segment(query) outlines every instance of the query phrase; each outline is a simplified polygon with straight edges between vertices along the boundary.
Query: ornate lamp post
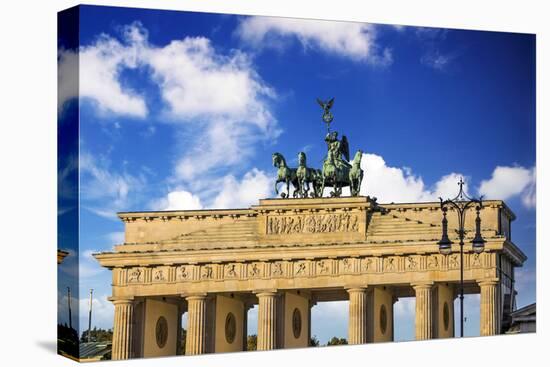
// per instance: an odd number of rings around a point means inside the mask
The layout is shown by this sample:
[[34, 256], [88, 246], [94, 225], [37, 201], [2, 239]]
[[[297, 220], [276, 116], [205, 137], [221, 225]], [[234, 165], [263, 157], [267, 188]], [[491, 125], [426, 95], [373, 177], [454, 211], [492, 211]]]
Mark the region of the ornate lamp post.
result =
[[464, 333], [464, 267], [463, 256], [464, 238], [466, 232], [464, 228], [466, 212], [469, 208], [474, 207], [476, 211], [475, 228], [475, 236], [472, 241], [472, 248], [475, 253], [483, 253], [485, 240], [482, 237], [480, 227], [481, 226], [480, 211], [482, 207], [482, 196], [478, 199], [473, 199], [466, 195], [463, 189], [464, 183], [462, 177], [458, 183], [460, 188], [458, 194], [455, 198], [444, 200], [440, 197], [441, 209], [443, 213], [442, 226], [442, 239], [438, 242], [440, 254], [447, 255], [452, 252], [452, 243], [449, 238], [447, 232], [447, 219], [446, 217], [448, 209], [455, 209], [458, 217], [458, 228], [456, 231], [459, 237], [460, 255], [460, 336], [463, 337]]

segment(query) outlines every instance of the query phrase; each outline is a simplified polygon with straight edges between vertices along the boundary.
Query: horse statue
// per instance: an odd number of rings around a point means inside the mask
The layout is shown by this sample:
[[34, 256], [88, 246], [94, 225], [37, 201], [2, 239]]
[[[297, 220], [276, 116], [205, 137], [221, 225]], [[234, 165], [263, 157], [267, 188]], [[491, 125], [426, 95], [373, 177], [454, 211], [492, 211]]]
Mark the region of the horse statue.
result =
[[358, 196], [363, 178], [364, 172], [361, 168], [360, 165], [362, 157], [362, 151], [358, 150], [356, 153], [353, 161], [351, 170], [349, 172], [350, 190], [351, 196]]
[[342, 165], [339, 167], [337, 167], [336, 159], [334, 151], [329, 150], [326, 158], [323, 164], [322, 173], [322, 178], [321, 193], [323, 193], [325, 187], [332, 187], [333, 191], [330, 193], [331, 197], [339, 197], [342, 192], [342, 187], [349, 186], [349, 173], [350, 169], [347, 167]]
[[295, 168], [289, 168], [283, 155], [279, 153], [273, 153], [272, 158], [273, 166], [278, 168], [277, 175], [277, 179], [275, 183], [275, 190], [276, 194], [279, 194], [278, 187], [278, 183], [282, 182], [286, 183], [286, 193], [281, 193], [281, 198], [286, 198], [290, 197], [290, 184], [294, 186], [293, 197], [297, 197], [299, 189], [299, 184]]
[[321, 193], [323, 193], [325, 187], [332, 187], [333, 191], [329, 194], [333, 197], [339, 197], [342, 193], [342, 188], [348, 186], [350, 187], [350, 192], [351, 196], [358, 196], [363, 176], [363, 171], [360, 167], [362, 152], [358, 151], [355, 156], [352, 165], [346, 165], [339, 163], [334, 150], [329, 150], [323, 165], [322, 174], [322, 178]]
[[[321, 171], [316, 169], [307, 167], [307, 161], [305, 152], [299, 152], [298, 159], [299, 165], [296, 170], [296, 174], [298, 182], [298, 192], [300, 197], [307, 198], [309, 194], [312, 197], [319, 197], [320, 195], [319, 190], [320, 186], [319, 184], [321, 176]], [[310, 184], [312, 184], [313, 190], [310, 194], [309, 192], [310, 188]]]

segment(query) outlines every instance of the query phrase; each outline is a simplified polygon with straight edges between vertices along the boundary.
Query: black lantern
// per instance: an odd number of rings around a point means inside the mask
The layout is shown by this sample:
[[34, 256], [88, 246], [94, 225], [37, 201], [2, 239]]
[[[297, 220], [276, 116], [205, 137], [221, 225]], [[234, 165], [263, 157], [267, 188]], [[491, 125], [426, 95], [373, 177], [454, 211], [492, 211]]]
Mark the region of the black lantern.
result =
[[480, 253], [484, 251], [485, 243], [486, 241], [482, 238], [481, 233], [481, 231], [480, 206], [476, 206], [476, 221], [475, 219], [476, 226], [476, 230], [474, 239], [472, 241], [472, 247], [474, 252], [479, 254]]
[[472, 241], [472, 247], [474, 252], [481, 253], [484, 249], [485, 240], [481, 237], [481, 226], [480, 211], [482, 207], [482, 197], [475, 199], [470, 198], [464, 191], [464, 183], [461, 178], [459, 182], [459, 193], [455, 198], [444, 200], [440, 198], [442, 213], [443, 211], [442, 230], [442, 239], [438, 242], [439, 248], [439, 252], [444, 255], [449, 255], [452, 251], [452, 244], [448, 236], [447, 220], [446, 215], [449, 208], [453, 209], [457, 213], [458, 225], [456, 232], [459, 238], [460, 260], [460, 291], [459, 295], [460, 301], [460, 336], [463, 337], [464, 327], [464, 244], [465, 230], [464, 228], [466, 213], [475, 206], [477, 216], [475, 221], [476, 225], [475, 237]]
[[443, 210], [442, 231], [442, 237], [440, 241], [438, 242], [440, 254], [447, 255], [451, 252], [452, 248], [452, 243], [448, 237], [448, 231], [447, 233], [448, 224], [447, 217], [446, 219], [447, 208], [444, 207], [442, 210]]

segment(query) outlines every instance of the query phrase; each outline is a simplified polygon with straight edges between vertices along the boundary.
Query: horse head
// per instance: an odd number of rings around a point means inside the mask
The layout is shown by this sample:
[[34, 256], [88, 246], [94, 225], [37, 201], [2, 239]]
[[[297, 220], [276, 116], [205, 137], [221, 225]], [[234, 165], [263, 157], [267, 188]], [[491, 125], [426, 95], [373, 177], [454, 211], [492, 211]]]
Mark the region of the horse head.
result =
[[272, 158], [273, 166], [278, 168], [282, 166], [284, 167], [286, 166], [286, 162], [282, 154], [281, 154], [277, 152], [272, 154]]
[[298, 155], [298, 158], [299, 166], [304, 167], [306, 167], [306, 154], [304, 152], [300, 152]]
[[353, 163], [354, 167], [356, 164], [359, 168], [362, 157], [363, 152], [360, 150], [358, 150], [355, 155], [354, 158]]

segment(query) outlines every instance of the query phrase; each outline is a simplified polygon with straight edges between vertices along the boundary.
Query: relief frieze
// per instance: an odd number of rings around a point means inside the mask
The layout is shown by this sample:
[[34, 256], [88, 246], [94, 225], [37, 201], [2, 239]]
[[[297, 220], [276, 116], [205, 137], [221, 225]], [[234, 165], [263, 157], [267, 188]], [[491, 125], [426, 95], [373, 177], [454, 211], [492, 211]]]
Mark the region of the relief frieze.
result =
[[267, 228], [266, 233], [269, 235], [323, 233], [359, 232], [359, 215], [348, 213], [343, 213], [316, 215], [309, 215], [269, 216], [267, 219]]
[[[308, 260], [258, 261], [247, 263], [238, 263], [191, 265], [191, 264], [172, 266], [146, 267], [132, 267], [124, 270], [118, 278], [118, 283], [131, 285], [136, 284], [223, 280], [240, 280], [269, 278], [296, 277], [337, 276], [351, 274], [386, 273], [452, 270], [460, 268], [460, 254], [453, 253], [447, 256], [438, 254], [391, 256], [343, 257], [338, 259], [322, 258]], [[483, 268], [485, 260], [484, 254], [474, 254], [465, 254], [465, 269]]]

